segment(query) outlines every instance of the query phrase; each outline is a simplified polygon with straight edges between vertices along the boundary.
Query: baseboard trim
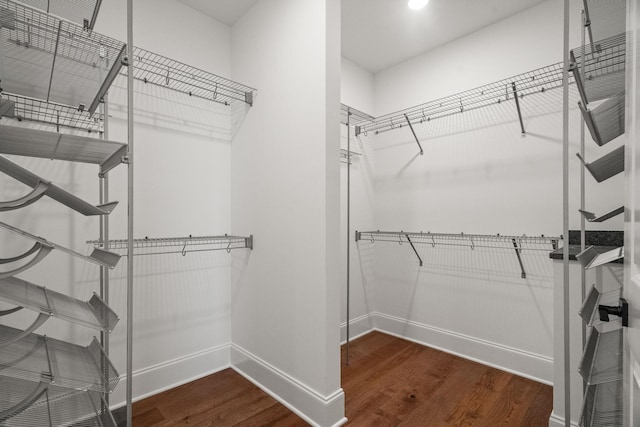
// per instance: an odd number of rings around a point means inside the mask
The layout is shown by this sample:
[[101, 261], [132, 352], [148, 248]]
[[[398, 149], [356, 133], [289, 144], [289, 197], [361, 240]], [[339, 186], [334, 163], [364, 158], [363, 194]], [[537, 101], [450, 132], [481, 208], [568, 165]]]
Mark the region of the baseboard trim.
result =
[[[137, 370], [133, 372], [133, 402], [137, 401], [157, 394], [215, 373], [230, 367], [230, 342], [217, 346]], [[127, 376], [121, 374], [119, 384], [110, 398], [110, 407], [116, 409], [127, 404], [125, 395]]]
[[[350, 341], [358, 338], [367, 334], [373, 330], [373, 324], [369, 314], [366, 314], [361, 316], [351, 319], [349, 326]], [[341, 344], [346, 344], [346, 321], [340, 325], [341, 340]]]
[[[565, 419], [566, 418], [557, 416], [555, 413], [552, 413], [549, 420], [549, 427], [565, 427]], [[577, 423], [572, 422], [571, 425], [573, 427], [578, 427]]]
[[549, 385], [553, 385], [553, 358], [528, 352], [447, 330], [377, 312], [369, 314], [375, 330], [405, 339], [474, 361], [542, 383]]
[[331, 426], [336, 427], [343, 425], [347, 420], [344, 416], [344, 393], [341, 388], [326, 397], [302, 383], [295, 378], [275, 367], [236, 344], [231, 345], [231, 367], [244, 377], [295, 413], [312, 426], [321, 427]]

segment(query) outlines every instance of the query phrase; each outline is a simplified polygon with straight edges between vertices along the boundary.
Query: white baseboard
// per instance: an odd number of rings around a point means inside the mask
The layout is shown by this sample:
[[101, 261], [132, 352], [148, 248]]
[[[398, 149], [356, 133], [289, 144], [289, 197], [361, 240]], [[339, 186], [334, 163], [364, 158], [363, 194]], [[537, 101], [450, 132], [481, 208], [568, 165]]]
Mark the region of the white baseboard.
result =
[[[230, 367], [230, 342], [225, 344], [200, 351], [138, 370], [133, 372], [133, 402], [137, 401], [176, 387], [196, 380]], [[110, 398], [110, 407], [114, 409], [126, 405], [126, 375], [121, 375], [118, 385]]]
[[237, 345], [231, 344], [231, 366], [240, 374], [270, 395], [310, 424], [318, 427], [341, 426], [348, 420], [344, 417], [345, 398], [343, 390], [339, 389], [326, 397], [302, 383], [296, 379]]
[[[350, 340], [354, 340], [364, 335], [365, 335], [373, 330], [373, 323], [371, 319], [369, 314], [366, 314], [350, 320], [349, 330]], [[346, 322], [340, 325], [341, 340], [341, 344], [344, 344], [346, 341]]]
[[392, 335], [434, 348], [508, 372], [549, 385], [553, 385], [553, 359], [521, 350], [423, 324], [377, 312], [370, 315], [374, 329]]
[[[549, 427], [565, 427], [565, 421], [564, 417], [560, 417], [558, 416], [554, 413], [552, 413], [549, 420]], [[574, 427], [578, 427], [578, 424], [572, 421], [571, 426]]]

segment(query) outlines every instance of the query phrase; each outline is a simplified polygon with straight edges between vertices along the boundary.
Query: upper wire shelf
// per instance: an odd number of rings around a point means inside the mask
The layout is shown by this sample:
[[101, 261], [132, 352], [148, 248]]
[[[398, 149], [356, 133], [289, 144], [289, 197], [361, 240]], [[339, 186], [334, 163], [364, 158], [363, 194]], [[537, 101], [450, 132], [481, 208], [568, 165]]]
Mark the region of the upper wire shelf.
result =
[[356, 109], [345, 104], [341, 104], [341, 123], [345, 125], [359, 125], [365, 122], [369, 122], [375, 120], [373, 116]]
[[33, 7], [76, 23], [91, 31], [94, 27], [101, 6], [102, 0], [83, 0], [79, 1], [59, 0], [20, 0], [21, 2]]
[[[143, 255], [166, 254], [181, 253], [183, 256], [190, 252], [197, 252], [221, 250], [225, 250], [229, 252], [234, 249], [253, 249], [253, 234], [247, 237], [243, 236], [231, 236], [226, 234], [221, 236], [197, 236], [162, 238], [153, 238], [133, 239], [133, 249], [138, 251], [133, 255]], [[110, 240], [106, 246], [103, 242], [96, 240], [86, 242], [97, 248], [101, 248], [107, 246], [109, 250], [124, 250], [128, 248], [128, 240], [123, 239], [119, 240]]]
[[563, 63], [557, 63], [469, 90], [411, 107], [392, 113], [377, 117], [371, 122], [363, 124], [356, 129], [356, 134], [372, 132], [376, 134], [407, 126], [408, 122], [413, 124], [427, 122], [431, 120], [465, 112], [476, 109], [515, 100], [515, 96], [521, 97], [561, 87], [563, 78]]
[[57, 127], [62, 127], [87, 130], [89, 132], [94, 132], [99, 133], [103, 131], [103, 115], [100, 113], [96, 113], [92, 116], [86, 111], [79, 110], [77, 106], [76, 107], [15, 94], [6, 92], [0, 92], [0, 100], [5, 99], [13, 103], [13, 113], [11, 117], [15, 117], [19, 120], [25, 120], [54, 125]]
[[122, 66], [121, 59], [124, 51], [125, 43], [87, 29], [82, 25], [61, 19], [44, 11], [10, 0], [0, 0], [0, 65], [0, 79], [4, 90], [32, 98], [55, 102], [75, 106], [81, 110], [94, 103], [99, 96], [100, 88], [107, 79], [111, 70]]
[[[150, 83], [204, 99], [228, 105], [235, 101], [240, 101], [252, 106], [256, 91], [256, 89], [220, 76], [163, 56], [138, 47], [134, 47], [134, 78], [146, 83]], [[128, 67], [121, 70], [125, 75], [128, 71]]]

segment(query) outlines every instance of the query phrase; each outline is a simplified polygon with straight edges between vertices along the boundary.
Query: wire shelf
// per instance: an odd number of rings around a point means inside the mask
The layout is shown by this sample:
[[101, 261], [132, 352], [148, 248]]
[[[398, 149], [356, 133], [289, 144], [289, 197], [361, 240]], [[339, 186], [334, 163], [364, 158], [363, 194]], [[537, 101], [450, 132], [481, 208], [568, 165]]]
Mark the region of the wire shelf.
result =
[[91, 118], [87, 111], [81, 111], [76, 107], [66, 105], [9, 93], [3, 91], [0, 95], [0, 100], [5, 99], [14, 102], [15, 115], [18, 120], [26, 120], [74, 129], [82, 129], [90, 132], [101, 133], [103, 130], [103, 115], [99, 113], [95, 113]]
[[596, 160], [592, 162], [588, 163], [578, 154], [577, 154], [585, 167], [597, 182], [602, 182], [624, 171], [624, 146], [621, 146], [616, 149]]
[[[133, 249], [139, 250], [133, 255], [148, 255], [180, 253], [185, 254], [191, 252], [226, 250], [229, 252], [234, 249], [253, 249], [254, 240], [252, 235], [247, 237], [243, 236], [231, 236], [226, 234], [222, 236], [196, 236], [165, 238], [153, 238], [133, 239]], [[120, 240], [110, 240], [108, 243], [109, 250], [126, 250], [128, 247], [128, 240], [122, 239]], [[105, 246], [103, 242], [95, 240], [86, 242], [97, 248], [101, 248]], [[181, 248], [178, 250], [171, 250], [175, 248]]]
[[52, 132], [14, 126], [0, 125], [0, 153], [4, 154], [24, 156], [95, 164], [100, 166], [100, 173], [105, 173], [122, 163], [125, 159], [127, 154], [127, 146], [124, 144], [90, 137]]
[[121, 66], [120, 58], [125, 44], [112, 38], [84, 29], [82, 25], [63, 20], [38, 9], [10, 0], [0, 0], [0, 9], [2, 16], [2, 22], [0, 26], [0, 78], [4, 90], [30, 97], [75, 106], [81, 109], [91, 104], [97, 96], [98, 91], [112, 68]]
[[362, 240], [390, 242], [398, 243], [407, 241], [408, 237], [413, 243], [422, 244], [450, 246], [461, 246], [473, 248], [480, 247], [487, 247], [494, 248], [497, 246], [487, 246], [488, 243], [507, 244], [509, 249], [513, 249], [512, 243], [515, 239], [520, 249], [549, 251], [548, 249], [522, 246], [527, 244], [536, 245], [545, 245], [556, 246], [563, 237], [531, 236], [516, 236], [502, 235], [498, 234], [494, 235], [469, 234], [463, 233], [458, 234], [448, 233], [415, 232], [375, 231], [363, 231], [361, 232], [356, 232], [356, 241]]
[[92, 30], [98, 15], [102, 0], [19, 0], [23, 3], [35, 8], [41, 9], [46, 12], [68, 20], [83, 26], [83, 27]]
[[600, 41], [621, 33], [625, 31], [626, 27], [626, 0], [583, 0], [587, 29], [590, 41], [593, 47]]
[[118, 202], [113, 202], [106, 204], [95, 206], [83, 200], [61, 188], [42, 178], [1, 156], [0, 157], [0, 171], [35, 190], [39, 188], [44, 188], [44, 191], [35, 191], [21, 199], [26, 199], [20, 203], [8, 202], [0, 202], [0, 211], [18, 209], [36, 201], [40, 198], [45, 195], [74, 210], [86, 216], [97, 215], [106, 215], [110, 214]]
[[608, 99], [593, 110], [588, 109], [579, 102], [579, 106], [585, 122], [589, 130], [593, 140], [600, 146], [604, 145], [625, 133], [625, 94], [623, 92]]
[[563, 63], [558, 63], [534, 70], [492, 83], [392, 113], [377, 117], [373, 122], [363, 124], [358, 131], [365, 133], [381, 133], [406, 126], [408, 120], [413, 124], [427, 122], [431, 120], [465, 112], [476, 109], [514, 100], [513, 84], [515, 84], [518, 96], [522, 97], [561, 87], [563, 76]]
[[25, 231], [9, 225], [0, 221], [0, 228], [2, 228], [33, 241], [45, 247], [58, 250], [64, 253], [107, 268], [114, 268], [121, 257], [117, 254], [97, 248], [94, 249], [91, 255], [87, 256], [81, 254], [65, 247], [49, 241], [43, 238], [31, 234]]
[[615, 381], [602, 384], [588, 386], [585, 393], [579, 424], [580, 427], [612, 427], [623, 426], [623, 385], [622, 381]]
[[602, 324], [598, 314], [598, 306], [603, 303], [603, 299], [615, 300], [616, 304], [619, 300], [621, 295], [621, 289], [614, 290], [603, 293], [600, 292], [594, 284], [584, 301], [579, 313], [585, 324], [590, 327], [597, 324]]
[[31, 283], [15, 277], [0, 279], [0, 300], [31, 310], [59, 318], [67, 321], [110, 333], [115, 327], [119, 320], [118, 316], [95, 293], [88, 302], [85, 302]]
[[7, 427], [56, 427], [64, 425], [69, 426], [98, 427], [113, 427], [117, 425], [101, 395], [95, 392], [73, 391], [51, 385], [42, 388], [39, 384], [9, 377], [0, 376], [0, 426]]
[[[134, 46], [134, 78], [142, 81], [174, 90], [189, 95], [228, 105], [236, 101], [240, 101], [252, 105], [257, 90], [245, 85], [152, 52]], [[125, 66], [121, 72], [126, 75], [129, 69]]]
[[590, 45], [570, 50], [571, 68], [579, 93], [584, 104], [594, 101], [605, 99], [625, 91], [626, 35], [623, 33], [602, 41], [595, 46]]
[[356, 109], [345, 104], [341, 104], [341, 123], [345, 125], [348, 123], [353, 126], [358, 125], [375, 120], [376, 119], [372, 116]]
[[616, 381], [622, 378], [622, 369], [623, 365], [622, 360], [623, 355], [622, 344], [623, 331], [621, 327], [604, 332], [599, 331], [600, 325], [594, 326], [586, 344], [582, 358], [578, 370], [588, 385], [594, 385], [612, 381]]
[[[94, 391], [102, 393], [111, 393], [119, 381], [119, 375], [95, 337], [89, 346], [84, 347], [32, 333], [17, 341], [0, 347], [0, 374], [9, 377], [28, 381], [52, 383], [57, 386], [69, 389]], [[23, 332], [0, 324], [0, 341], [6, 341]]]

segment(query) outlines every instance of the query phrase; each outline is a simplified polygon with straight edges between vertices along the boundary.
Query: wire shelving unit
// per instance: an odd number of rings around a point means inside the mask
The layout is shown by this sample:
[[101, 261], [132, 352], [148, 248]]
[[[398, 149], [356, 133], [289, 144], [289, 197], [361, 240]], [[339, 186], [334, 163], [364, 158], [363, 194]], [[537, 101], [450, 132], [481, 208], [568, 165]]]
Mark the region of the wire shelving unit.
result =
[[[179, 237], [149, 238], [133, 239], [134, 256], [150, 255], [179, 254], [185, 255], [191, 252], [204, 252], [222, 250], [229, 252], [236, 249], [253, 249], [254, 241], [253, 236], [234, 236], [225, 234], [216, 236], [195, 236]], [[108, 243], [109, 250], [123, 250], [127, 249], [127, 240], [110, 240]], [[96, 248], [104, 247], [104, 243], [95, 240], [86, 242]]]

